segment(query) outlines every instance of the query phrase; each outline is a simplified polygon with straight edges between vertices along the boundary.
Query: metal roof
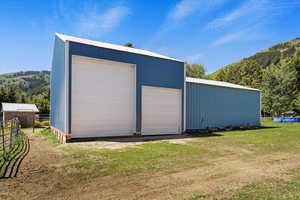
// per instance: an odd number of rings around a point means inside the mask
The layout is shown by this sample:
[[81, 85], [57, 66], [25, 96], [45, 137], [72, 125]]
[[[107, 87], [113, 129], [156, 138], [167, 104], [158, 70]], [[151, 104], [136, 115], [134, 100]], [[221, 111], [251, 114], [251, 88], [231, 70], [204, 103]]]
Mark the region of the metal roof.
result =
[[7, 112], [39, 112], [39, 111], [35, 104], [26, 104], [10, 103], [2, 103], [2, 111]]
[[223, 87], [232, 88], [248, 90], [256, 91], [260, 91], [260, 90], [252, 88], [239, 85], [226, 82], [218, 81], [203, 79], [188, 77], [186, 77], [186, 82], [201, 84], [209, 85], [214, 86]]
[[99, 47], [110, 49], [127, 52], [144, 55], [154, 57], [161, 58], [174, 61], [181, 62], [185, 62], [183, 61], [166, 56], [162, 55], [152, 52], [146, 50], [128, 47], [125, 46], [108, 43], [101, 42], [87, 39], [72, 36], [56, 33], [55, 35], [61, 39], [65, 42], [68, 41], [80, 43], [94, 46]]

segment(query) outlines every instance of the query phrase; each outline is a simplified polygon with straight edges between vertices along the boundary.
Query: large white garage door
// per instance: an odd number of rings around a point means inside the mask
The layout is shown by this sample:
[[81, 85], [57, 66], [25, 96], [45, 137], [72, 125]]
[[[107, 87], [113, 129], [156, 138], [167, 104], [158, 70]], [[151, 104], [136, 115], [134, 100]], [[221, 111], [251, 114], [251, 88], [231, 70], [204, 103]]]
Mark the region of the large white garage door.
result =
[[176, 134], [181, 133], [181, 112], [182, 108], [181, 99], [182, 98], [180, 89], [176, 89], [157, 87], [142, 86], [142, 135], [148, 135], [171, 134]]
[[135, 66], [130, 64], [109, 61], [77, 56], [72, 56], [72, 74], [71, 125], [71, 129], [72, 137], [76, 138], [83, 137], [96, 137], [119, 136], [132, 135], [135, 131], [136, 126], [135, 113]]

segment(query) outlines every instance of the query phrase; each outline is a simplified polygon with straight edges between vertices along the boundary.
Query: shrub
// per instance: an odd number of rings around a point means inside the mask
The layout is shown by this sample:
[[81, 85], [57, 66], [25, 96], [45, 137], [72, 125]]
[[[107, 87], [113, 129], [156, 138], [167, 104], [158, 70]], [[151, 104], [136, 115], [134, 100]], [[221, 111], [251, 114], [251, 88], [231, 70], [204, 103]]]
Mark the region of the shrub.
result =
[[49, 120], [41, 121], [36, 120], [35, 123], [35, 127], [39, 127], [48, 126], [50, 125], [50, 121]]
[[35, 122], [34, 126], [36, 127], [38, 127], [42, 126], [42, 122], [41, 122], [37, 120], [35, 120], [34, 124]]
[[41, 126], [49, 126], [50, 125], [50, 121], [48, 120], [43, 121], [41, 122]]

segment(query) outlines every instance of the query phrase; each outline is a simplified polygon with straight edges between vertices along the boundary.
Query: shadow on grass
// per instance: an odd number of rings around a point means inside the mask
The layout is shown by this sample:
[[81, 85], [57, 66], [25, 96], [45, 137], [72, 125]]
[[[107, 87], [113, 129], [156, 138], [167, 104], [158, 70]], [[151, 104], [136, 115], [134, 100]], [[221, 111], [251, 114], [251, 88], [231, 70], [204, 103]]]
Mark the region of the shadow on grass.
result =
[[173, 140], [180, 139], [202, 137], [216, 137], [223, 136], [222, 132], [233, 131], [240, 131], [253, 130], [266, 129], [279, 128], [281, 127], [265, 126], [261, 126], [259, 127], [233, 127], [229, 129], [222, 128], [218, 128], [206, 130], [189, 130], [185, 133], [184, 134], [164, 135], [132, 136], [108, 137], [104, 137], [82, 138], [73, 138], [67, 142], [73, 143], [76, 142], [91, 142], [98, 141], [119, 142], [135, 142], [156, 141]]
[[21, 133], [22, 141], [22, 142], [18, 144], [8, 152], [9, 156], [10, 157], [6, 160], [2, 160], [1, 162], [0, 169], [0, 179], [4, 179], [16, 177], [18, 173], [22, 162], [30, 150], [30, 145], [28, 137], [23, 133]]
[[110, 137], [102, 138], [104, 137], [98, 138], [75, 138], [70, 140], [69, 142], [87, 142], [100, 141], [119, 142], [138, 142], [153, 141], [157, 141], [172, 140], [189, 138], [202, 137], [211, 137], [222, 136], [221, 134], [211, 133], [205, 132], [207, 133], [188, 133], [172, 135], [159, 135], [143, 136], [139, 136], [119, 137]]

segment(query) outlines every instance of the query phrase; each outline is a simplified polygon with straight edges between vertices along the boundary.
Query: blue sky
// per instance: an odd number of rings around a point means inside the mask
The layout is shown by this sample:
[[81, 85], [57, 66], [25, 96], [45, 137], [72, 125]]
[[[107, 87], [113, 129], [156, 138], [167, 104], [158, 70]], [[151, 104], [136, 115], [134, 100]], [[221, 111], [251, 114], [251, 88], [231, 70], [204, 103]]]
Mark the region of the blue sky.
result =
[[0, 73], [29, 70], [50, 70], [52, 57], [54, 34], [56, 32], [119, 44], [132, 43], [137, 47], [188, 61], [190, 63], [202, 63], [210, 73], [221, 67], [251, 55], [276, 43], [295, 38], [300, 36], [300, 0], [163, 0], [159, 1], [117, 0], [86, 0], [82, 1], [76, 0], [2, 0], [0, 6]]

